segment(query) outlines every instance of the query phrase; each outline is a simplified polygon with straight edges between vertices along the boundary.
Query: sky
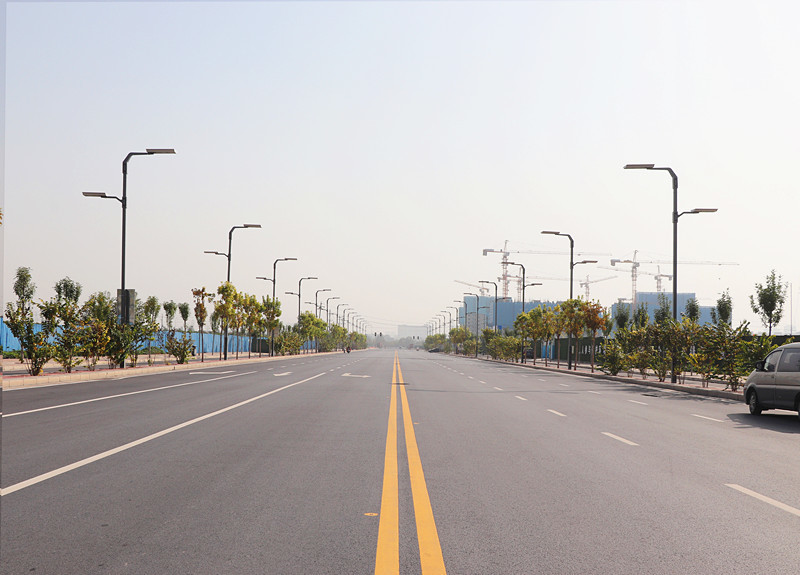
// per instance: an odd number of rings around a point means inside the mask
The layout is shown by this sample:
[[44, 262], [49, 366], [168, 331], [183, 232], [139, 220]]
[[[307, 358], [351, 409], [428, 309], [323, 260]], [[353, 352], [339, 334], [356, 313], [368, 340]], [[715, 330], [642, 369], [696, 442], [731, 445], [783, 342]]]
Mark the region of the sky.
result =
[[643, 260], [638, 280], [639, 291], [656, 291], [655, 273], [672, 273], [672, 187], [667, 172], [622, 170], [629, 162], [671, 167], [679, 176], [679, 211], [718, 207], [718, 213], [681, 216], [679, 223], [679, 261], [679, 274], [678, 291], [696, 293], [701, 305], [713, 305], [724, 290], [731, 291], [734, 322], [749, 321], [754, 331], [764, 329], [749, 305], [749, 297], [773, 268], [791, 286], [779, 332], [797, 331], [800, 283], [795, 237], [800, 196], [794, 191], [800, 128], [798, 2], [573, 1], [257, 2], [9, 2], [6, 6], [3, 261], [3, 298], [10, 302], [15, 269], [30, 266], [40, 299], [49, 299], [58, 280], [67, 276], [83, 285], [83, 296], [120, 287], [120, 203], [82, 196], [83, 190], [122, 195], [121, 163], [129, 151], [174, 147], [176, 155], [132, 157], [128, 167], [127, 285], [143, 297], [190, 302], [192, 288], [215, 289], [226, 276], [226, 260], [203, 251], [226, 251], [230, 227], [255, 222], [263, 228], [234, 231], [230, 280], [243, 292], [269, 294], [273, 260], [293, 256], [298, 261], [278, 263], [277, 290], [287, 324], [296, 318], [298, 281], [302, 276], [302, 302], [335, 296], [366, 321], [369, 331], [395, 333], [398, 324], [423, 324], [474, 289], [456, 282], [498, 281], [501, 255], [482, 250], [509, 248], [511, 259], [526, 266], [529, 299], [562, 300], [569, 295], [569, 241], [539, 232], [554, 229], [574, 236], [577, 259], [596, 259], [600, 263], [575, 267], [574, 293], [586, 296], [578, 281], [591, 280], [590, 298], [608, 306], [631, 294], [631, 273], [608, 269], [611, 258]]

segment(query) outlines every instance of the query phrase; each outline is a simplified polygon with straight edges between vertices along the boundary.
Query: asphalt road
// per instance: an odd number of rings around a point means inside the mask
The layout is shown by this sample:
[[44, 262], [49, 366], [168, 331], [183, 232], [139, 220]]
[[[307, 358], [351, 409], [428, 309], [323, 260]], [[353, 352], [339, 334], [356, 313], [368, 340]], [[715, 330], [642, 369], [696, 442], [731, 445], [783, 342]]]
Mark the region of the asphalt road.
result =
[[771, 412], [753, 418], [742, 403], [421, 352], [378, 350], [348, 354], [286, 358], [276, 361], [10, 391], [3, 393], [0, 570], [4, 574], [371, 574], [580, 574], [795, 573], [800, 559], [800, 421], [790, 412]]

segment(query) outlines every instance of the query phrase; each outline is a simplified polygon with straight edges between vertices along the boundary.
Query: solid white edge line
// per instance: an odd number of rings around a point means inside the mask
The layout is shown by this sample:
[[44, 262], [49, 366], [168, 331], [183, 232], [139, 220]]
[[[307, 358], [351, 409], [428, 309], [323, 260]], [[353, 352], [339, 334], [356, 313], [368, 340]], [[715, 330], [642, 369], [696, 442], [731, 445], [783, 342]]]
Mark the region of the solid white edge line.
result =
[[46, 411], [60, 408], [90, 403], [100, 401], [122, 397], [175, 388], [209, 382], [256, 373], [256, 371], [247, 372], [199, 381], [189, 382], [156, 388], [152, 388], [148, 389], [102, 397], [41, 408], [19, 412], [4, 414], [3, 418]]
[[640, 445], [636, 443], [608, 432], [602, 432], [602, 434], [606, 436], [631, 446], [637, 446]]
[[139, 439], [68, 465], [12, 485], [0, 490], [0, 496], [5, 496], [20, 490], [34, 485], [97, 461], [111, 456], [197, 423], [232, 410], [292, 387], [312, 380], [325, 374], [321, 373], [304, 380], [299, 381], [265, 393], [213, 412], [182, 423]]
[[781, 502], [760, 494], [756, 492], [736, 484], [724, 484], [725, 486], [733, 489], [770, 505], [799, 517], [800, 517], [800, 509], [795, 508]]
[[566, 415], [555, 410], [549, 409], [547, 411], [558, 416], [562, 417], [566, 417]]

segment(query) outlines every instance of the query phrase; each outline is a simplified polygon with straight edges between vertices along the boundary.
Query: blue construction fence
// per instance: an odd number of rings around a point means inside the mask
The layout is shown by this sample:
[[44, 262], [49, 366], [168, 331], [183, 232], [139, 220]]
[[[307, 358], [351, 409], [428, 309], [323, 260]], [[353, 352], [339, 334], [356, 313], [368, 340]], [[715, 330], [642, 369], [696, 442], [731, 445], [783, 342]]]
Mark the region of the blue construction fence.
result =
[[[4, 320], [0, 317], [0, 343], [4, 351], [20, 351], [20, 342], [11, 332], [5, 324]], [[219, 334], [204, 333], [202, 340], [202, 351], [207, 354], [220, 353], [223, 345], [223, 336]], [[228, 335], [228, 353], [235, 353], [238, 345], [239, 352], [247, 352], [251, 345], [251, 338], [243, 336]], [[255, 338], [252, 342], [252, 352], [258, 352], [260, 347], [262, 352], [268, 351], [268, 340]], [[197, 331], [187, 333], [194, 343], [197, 355], [201, 352], [200, 343], [200, 335]], [[166, 339], [167, 331], [163, 330], [156, 334], [155, 340], [150, 344], [154, 347], [158, 347]], [[35, 333], [41, 331], [41, 324], [35, 324], [34, 329]], [[179, 334], [183, 332], [175, 332]]]

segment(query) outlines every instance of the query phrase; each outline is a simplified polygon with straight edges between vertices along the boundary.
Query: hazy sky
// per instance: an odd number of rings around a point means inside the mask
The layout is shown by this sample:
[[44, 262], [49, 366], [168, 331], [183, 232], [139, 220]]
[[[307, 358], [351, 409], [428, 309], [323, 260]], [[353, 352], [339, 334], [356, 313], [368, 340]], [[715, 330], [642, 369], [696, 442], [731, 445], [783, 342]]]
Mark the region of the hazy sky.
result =
[[[679, 268], [679, 290], [696, 292], [702, 305], [710, 305], [729, 287], [736, 321], [745, 319], [761, 330], [747, 299], [772, 268], [793, 284], [794, 307], [800, 307], [800, 279], [796, 237], [800, 199], [796, 192], [800, 99], [798, 3], [721, 1], [357, 2], [138, 3], [8, 3], [6, 10], [6, 90], [4, 236], [4, 299], [11, 299], [15, 268], [31, 266], [39, 298], [50, 298], [55, 281], [67, 275], [82, 284], [85, 293], [116, 290], [120, 280], [120, 203], [81, 197], [86, 190], [121, 195], [121, 162], [127, 153], [151, 147], [175, 147], [176, 156], [135, 157], [129, 162], [127, 284], [143, 296], [190, 302], [192, 287], [216, 288], [225, 277], [225, 258], [203, 254], [204, 250], [226, 251], [229, 228], [242, 223], [261, 223], [262, 230], [235, 230], [231, 281], [247, 293], [267, 293], [274, 258], [298, 257], [278, 266], [278, 294], [296, 290], [299, 277], [319, 276], [303, 283], [303, 300], [337, 295], [369, 321], [370, 331], [394, 332], [396, 324], [422, 324], [471, 289], [453, 281], [494, 280], [500, 273], [500, 254], [481, 255], [484, 248], [561, 252], [565, 255], [512, 254], [527, 269], [528, 280], [544, 283], [527, 294], [554, 301], [568, 296], [568, 240], [539, 234], [545, 228], [572, 233], [578, 250], [609, 255], [591, 256], [607, 266], [611, 257], [661, 261], [660, 272], [672, 273], [671, 181], [665, 172], [623, 171], [626, 162], [671, 166], [680, 178], [679, 211], [715, 206], [720, 212], [680, 218], [679, 253], [682, 261], [737, 262], [738, 266], [684, 265]], [[608, 306], [631, 293], [630, 275], [590, 266], [576, 267], [575, 294], [583, 294], [577, 279], [615, 277], [591, 286], [591, 297]], [[294, 322], [298, 298], [282, 294], [286, 321]], [[653, 275], [640, 275], [639, 290], [656, 291]], [[642, 264], [640, 270], [657, 274], [657, 264]], [[789, 302], [782, 330], [789, 330]]]

